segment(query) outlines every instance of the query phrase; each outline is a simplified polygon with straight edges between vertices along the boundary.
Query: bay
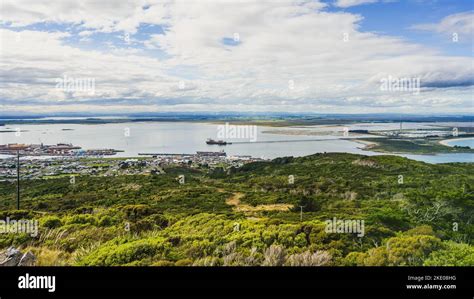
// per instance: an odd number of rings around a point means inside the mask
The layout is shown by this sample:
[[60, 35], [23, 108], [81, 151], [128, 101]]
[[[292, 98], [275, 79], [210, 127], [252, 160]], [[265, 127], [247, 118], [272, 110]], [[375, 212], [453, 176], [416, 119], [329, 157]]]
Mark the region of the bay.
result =
[[[2, 128], [9, 130], [20, 130], [21, 133], [11, 132], [0, 134], [0, 144], [13, 143], [42, 143], [46, 144], [71, 143], [86, 149], [99, 149], [110, 148], [123, 151], [113, 157], [136, 157], [140, 153], [178, 153], [193, 154], [197, 151], [213, 151], [224, 150], [229, 155], [247, 155], [263, 158], [273, 158], [285, 156], [302, 156], [325, 152], [343, 152], [367, 155], [377, 155], [381, 153], [362, 150], [362, 144], [349, 140], [342, 140], [341, 132], [336, 131], [332, 134], [320, 136], [290, 135], [284, 134], [269, 134], [264, 132], [286, 129], [257, 126], [257, 142], [250, 142], [250, 139], [227, 139], [233, 144], [225, 146], [208, 145], [204, 142], [209, 138], [218, 139], [218, 124], [186, 122], [131, 122], [127, 123], [91, 124], [58, 124], [8, 125]], [[474, 154], [440, 154], [438, 155], [401, 155], [413, 159], [430, 163], [463, 162], [473, 162]]]

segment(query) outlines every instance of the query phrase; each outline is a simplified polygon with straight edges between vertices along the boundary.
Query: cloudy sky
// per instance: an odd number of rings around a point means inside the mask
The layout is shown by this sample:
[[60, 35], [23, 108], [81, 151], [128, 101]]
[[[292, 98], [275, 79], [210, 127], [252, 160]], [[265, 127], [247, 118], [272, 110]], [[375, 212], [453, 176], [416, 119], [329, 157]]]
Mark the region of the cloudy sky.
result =
[[103, 113], [185, 111], [229, 111], [244, 112], [281, 111], [327, 113], [395, 112], [414, 113], [473, 113], [473, 80], [474, 7], [471, 1], [433, 0], [337, 0], [322, 1], [288, 0], [219, 0], [180, 1], [138, 0], [134, 1], [0, 0], [0, 114], [25, 113], [92, 112]]

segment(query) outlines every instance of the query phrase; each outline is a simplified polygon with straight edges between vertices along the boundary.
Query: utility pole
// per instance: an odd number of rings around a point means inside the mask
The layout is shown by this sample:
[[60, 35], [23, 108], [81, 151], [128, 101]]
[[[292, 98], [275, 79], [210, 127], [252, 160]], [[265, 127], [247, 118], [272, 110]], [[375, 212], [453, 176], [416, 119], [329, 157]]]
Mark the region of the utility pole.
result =
[[300, 222], [302, 222], [303, 214], [303, 206], [300, 206]]
[[20, 154], [18, 149], [17, 154], [17, 167], [16, 165], [17, 171], [17, 208], [19, 211], [20, 207]]

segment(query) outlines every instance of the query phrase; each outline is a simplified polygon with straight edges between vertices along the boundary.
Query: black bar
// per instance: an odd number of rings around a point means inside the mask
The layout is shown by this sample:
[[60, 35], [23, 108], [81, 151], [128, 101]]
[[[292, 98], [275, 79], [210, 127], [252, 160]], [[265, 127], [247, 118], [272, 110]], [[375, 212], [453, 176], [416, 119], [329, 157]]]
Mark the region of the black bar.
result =
[[[324, 298], [425, 298], [473, 298], [473, 267], [455, 268], [451, 267], [280, 267], [158, 267], [0, 267], [0, 298], [5, 299], [27, 296], [34, 299], [38, 296], [56, 298], [60, 297], [75, 298], [116, 298], [120, 297], [139, 298], [257, 298], [320, 298], [324, 293]], [[27, 273], [31, 275], [54, 275], [56, 280], [56, 291], [51, 293], [45, 290], [18, 289], [18, 277]], [[409, 276], [432, 276], [432, 284], [455, 284], [457, 289], [435, 290], [407, 290], [407, 284], [419, 284], [406, 278]], [[435, 281], [434, 276], [456, 276], [454, 281]]]

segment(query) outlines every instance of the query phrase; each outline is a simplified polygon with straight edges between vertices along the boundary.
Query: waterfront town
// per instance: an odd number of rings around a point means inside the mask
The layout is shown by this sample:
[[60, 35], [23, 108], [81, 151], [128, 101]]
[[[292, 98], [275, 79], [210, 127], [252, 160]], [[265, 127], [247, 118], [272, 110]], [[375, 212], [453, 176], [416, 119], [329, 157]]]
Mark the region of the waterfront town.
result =
[[[97, 176], [136, 175], [142, 174], [147, 175], [158, 175], [165, 172], [163, 169], [168, 166], [184, 166], [192, 168], [207, 168], [211, 169], [219, 168], [223, 169], [238, 168], [247, 163], [265, 160], [260, 158], [255, 158], [248, 156], [227, 156], [225, 152], [221, 151], [217, 152], [196, 152], [196, 154], [142, 154], [143, 157], [135, 158], [80, 157], [70, 155], [51, 157], [25, 157], [20, 159], [20, 165], [21, 179], [45, 179], [66, 176], [90, 175]], [[16, 180], [17, 156], [11, 156], [11, 157], [0, 159], [0, 181], [12, 181]]]

